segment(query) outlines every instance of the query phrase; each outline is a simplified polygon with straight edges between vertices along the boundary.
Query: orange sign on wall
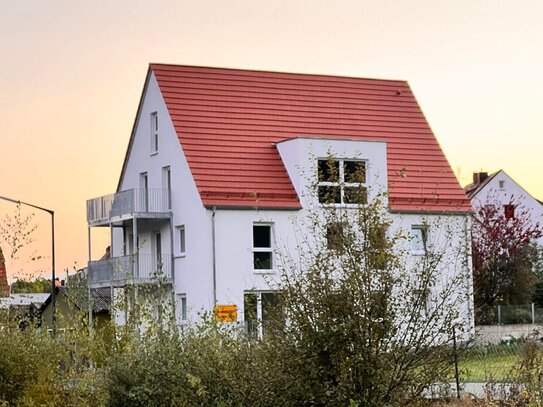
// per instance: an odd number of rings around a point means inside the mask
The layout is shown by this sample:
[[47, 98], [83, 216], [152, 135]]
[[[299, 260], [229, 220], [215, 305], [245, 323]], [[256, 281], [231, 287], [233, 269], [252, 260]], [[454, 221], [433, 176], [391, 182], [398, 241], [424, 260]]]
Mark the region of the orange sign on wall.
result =
[[236, 305], [217, 305], [214, 309], [216, 321], [223, 322], [233, 322], [237, 321], [237, 309]]

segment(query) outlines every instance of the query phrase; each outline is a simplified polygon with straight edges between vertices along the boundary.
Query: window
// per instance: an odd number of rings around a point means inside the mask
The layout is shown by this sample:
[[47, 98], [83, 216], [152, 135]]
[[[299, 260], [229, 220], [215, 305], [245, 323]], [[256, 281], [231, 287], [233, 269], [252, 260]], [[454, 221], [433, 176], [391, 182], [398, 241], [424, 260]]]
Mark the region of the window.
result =
[[367, 192], [366, 161], [352, 160], [320, 159], [318, 162], [318, 192], [319, 202], [325, 204], [363, 204], [367, 203]]
[[162, 180], [163, 188], [165, 192], [165, 197], [167, 208], [167, 209], [171, 209], [172, 207], [172, 203], [171, 182], [171, 171], [169, 166], [165, 167], [163, 167], [162, 172]]
[[184, 294], [176, 294], [176, 304], [177, 310], [176, 314], [177, 322], [180, 323], [187, 320], [188, 319], [187, 304], [186, 294], [182, 293]]
[[383, 224], [375, 224], [370, 227], [368, 236], [369, 240], [369, 251], [367, 259], [369, 267], [376, 270], [385, 270], [391, 257], [387, 248], [389, 246], [389, 242], [387, 238], [387, 226]]
[[419, 289], [414, 291], [414, 305], [415, 309], [421, 312], [427, 317], [430, 313], [429, 289]]
[[250, 335], [257, 335], [262, 338], [266, 332], [266, 323], [272, 319], [277, 309], [278, 303], [277, 294], [274, 292], [248, 292], [244, 294], [244, 317], [246, 332]]
[[163, 271], [162, 244], [162, 240], [161, 233], [159, 232], [155, 232], [154, 235], [154, 255], [156, 268], [156, 272], [158, 273], [162, 273]]
[[184, 256], [186, 251], [185, 234], [185, 227], [184, 225], [180, 225], [176, 227], [177, 231], [178, 239], [178, 253], [180, 256]]
[[327, 249], [335, 251], [342, 254], [344, 247], [344, 224], [337, 222], [328, 224], [326, 229]]
[[500, 180], [499, 183], [499, 187], [500, 189], [504, 189], [505, 183], [505, 181], [504, 180]]
[[147, 172], [145, 172], [140, 174], [140, 183], [139, 206], [138, 210], [146, 213], [149, 207], [148, 182], [148, 176]]
[[254, 270], [263, 271], [269, 271], [273, 270], [273, 259], [272, 236], [272, 226], [264, 224], [253, 224], [253, 266]]
[[514, 219], [515, 217], [515, 205], [510, 204], [506, 204], [505, 206], [504, 204], [504, 215], [506, 219]]
[[427, 240], [428, 230], [426, 226], [422, 225], [413, 225], [411, 228], [411, 251], [416, 254], [426, 254], [427, 250]]
[[151, 154], [155, 154], [158, 153], [159, 143], [159, 133], [158, 118], [158, 114], [157, 112], [153, 112], [150, 116], [150, 128], [151, 150]]

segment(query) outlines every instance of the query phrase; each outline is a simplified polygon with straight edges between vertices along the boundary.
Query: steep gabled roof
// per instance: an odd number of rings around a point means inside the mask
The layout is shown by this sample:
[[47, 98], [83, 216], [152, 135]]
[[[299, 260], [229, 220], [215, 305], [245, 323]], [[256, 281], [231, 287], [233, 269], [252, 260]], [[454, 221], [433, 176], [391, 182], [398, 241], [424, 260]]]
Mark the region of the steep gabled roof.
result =
[[216, 68], [151, 64], [149, 72], [153, 72], [156, 78], [204, 205], [209, 206], [279, 208], [300, 208], [299, 201], [277, 149], [273, 143], [293, 137], [320, 137], [359, 140], [378, 140], [387, 142], [387, 153], [390, 209], [402, 211], [470, 211], [470, 204], [451, 169], [407, 82], [399, 81]]

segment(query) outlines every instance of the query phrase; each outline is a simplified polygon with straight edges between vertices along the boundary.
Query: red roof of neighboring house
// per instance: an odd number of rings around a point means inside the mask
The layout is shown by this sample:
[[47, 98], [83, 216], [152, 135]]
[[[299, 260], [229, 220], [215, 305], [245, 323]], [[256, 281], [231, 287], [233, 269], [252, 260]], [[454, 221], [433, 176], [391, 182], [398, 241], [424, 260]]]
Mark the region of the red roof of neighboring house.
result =
[[150, 69], [155, 75], [203, 202], [205, 206], [291, 208], [300, 208], [300, 203], [274, 142], [298, 136], [387, 141], [387, 153], [390, 209], [402, 211], [470, 211], [470, 203], [451, 169], [407, 82], [318, 75], [267, 72], [232, 69], [151, 64]]

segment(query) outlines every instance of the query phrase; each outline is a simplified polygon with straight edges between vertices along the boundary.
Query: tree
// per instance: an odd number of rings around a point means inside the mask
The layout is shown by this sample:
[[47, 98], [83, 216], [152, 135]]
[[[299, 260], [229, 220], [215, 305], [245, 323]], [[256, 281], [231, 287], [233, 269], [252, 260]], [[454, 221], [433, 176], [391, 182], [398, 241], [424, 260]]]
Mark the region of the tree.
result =
[[51, 281], [43, 278], [38, 278], [34, 280], [30, 280], [18, 279], [11, 285], [11, 293], [47, 293], [51, 292]]
[[520, 205], [512, 198], [508, 204], [503, 206], [496, 202], [489, 202], [475, 209], [473, 218], [472, 231], [472, 245], [475, 306], [482, 312], [478, 313], [483, 319], [489, 308], [499, 304], [524, 304], [530, 302], [537, 279], [536, 269], [538, 248], [532, 242], [543, 235], [543, 230], [540, 224], [531, 221], [528, 210]]
[[355, 209], [330, 208], [314, 216], [309, 235], [317, 238], [302, 241], [302, 259], [286, 259], [283, 263], [282, 281], [279, 285], [279, 316], [268, 323], [266, 343], [271, 349], [267, 360], [281, 372], [273, 372], [264, 379], [267, 384], [279, 381], [276, 388], [282, 388], [279, 405], [317, 405], [326, 406], [347, 405], [372, 406], [413, 404], [432, 383], [449, 380], [453, 362], [451, 346], [455, 335], [465, 339], [470, 329], [470, 309], [466, 306], [470, 291], [466, 259], [469, 242], [461, 226], [465, 220], [447, 222], [444, 218], [426, 227], [441, 231], [440, 238], [428, 243], [426, 253], [415, 260], [409, 253], [410, 239], [388, 219], [381, 200], [376, 199]]

